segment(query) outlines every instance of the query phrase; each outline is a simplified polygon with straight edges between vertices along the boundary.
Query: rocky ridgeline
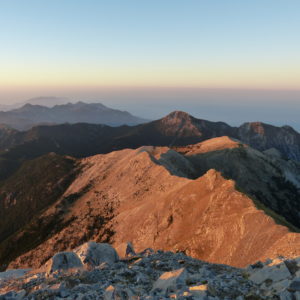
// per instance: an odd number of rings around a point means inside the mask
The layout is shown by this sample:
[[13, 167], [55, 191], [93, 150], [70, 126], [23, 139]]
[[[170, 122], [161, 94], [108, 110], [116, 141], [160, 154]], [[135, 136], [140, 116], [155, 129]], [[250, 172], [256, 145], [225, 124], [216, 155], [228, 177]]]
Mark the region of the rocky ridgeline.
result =
[[187, 256], [182, 253], [176, 253], [159, 251], [155, 252], [151, 249], [147, 249], [141, 253], [136, 254], [130, 243], [126, 248], [126, 258], [120, 259], [114, 249], [109, 245], [89, 242], [70, 252], [61, 252], [52, 257], [41, 270], [12, 270], [0, 273], [0, 299], [67, 299], [71, 300], [96, 299], [189, 299], [210, 300], [225, 299], [250, 300], [267, 299], [300, 300], [300, 259], [288, 260], [281, 258], [264, 262], [259, 262], [244, 269], [239, 269], [224, 265], [211, 264]]

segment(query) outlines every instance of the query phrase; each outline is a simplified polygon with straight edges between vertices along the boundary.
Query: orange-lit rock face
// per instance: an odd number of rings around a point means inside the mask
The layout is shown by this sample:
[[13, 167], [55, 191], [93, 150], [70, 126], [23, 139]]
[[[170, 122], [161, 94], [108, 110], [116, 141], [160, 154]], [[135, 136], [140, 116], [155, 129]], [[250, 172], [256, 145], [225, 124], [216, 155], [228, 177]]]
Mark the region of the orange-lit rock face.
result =
[[186, 155], [193, 155], [210, 152], [211, 151], [215, 151], [227, 149], [237, 148], [242, 146], [246, 147], [246, 145], [240, 144], [242, 143], [237, 140], [235, 140], [226, 136], [222, 136], [224, 137], [219, 137], [207, 140], [203, 142], [196, 144], [183, 147], [175, 147], [176, 151], [183, 153]]
[[[59, 251], [71, 249], [88, 240], [111, 242], [122, 256], [126, 242], [131, 240], [137, 252], [149, 248], [177, 251], [184, 251], [191, 256], [212, 262], [224, 263], [236, 266], [244, 266], [257, 260], [280, 255], [291, 256], [300, 256], [300, 235], [289, 232], [287, 228], [278, 225], [262, 211], [257, 209], [251, 199], [236, 190], [234, 181], [223, 178], [219, 172], [212, 170], [195, 180], [184, 178], [183, 172], [193, 172], [192, 167], [181, 154], [167, 148], [144, 147], [137, 150], [124, 150], [91, 157], [81, 160], [84, 167], [82, 172], [71, 185], [64, 196], [80, 193], [78, 199], [68, 207], [63, 216], [67, 225], [61, 231], [50, 236], [47, 240], [12, 263], [12, 267], [38, 266], [50, 256]], [[212, 151], [225, 148], [240, 147], [239, 143], [225, 137], [188, 148], [188, 153], [194, 154], [200, 151]], [[162, 165], [167, 163], [161, 158], [168, 154], [168, 169], [172, 169], [171, 173]], [[51, 206], [42, 217], [55, 213], [55, 209]], [[89, 189], [81, 193], [88, 185]]]
[[160, 125], [167, 136], [176, 134], [178, 136], [183, 137], [192, 135], [200, 137], [202, 134], [200, 130], [195, 125], [192, 121], [191, 116], [188, 114], [184, 112], [180, 111], [175, 111], [170, 114], [161, 120], [161, 124]]

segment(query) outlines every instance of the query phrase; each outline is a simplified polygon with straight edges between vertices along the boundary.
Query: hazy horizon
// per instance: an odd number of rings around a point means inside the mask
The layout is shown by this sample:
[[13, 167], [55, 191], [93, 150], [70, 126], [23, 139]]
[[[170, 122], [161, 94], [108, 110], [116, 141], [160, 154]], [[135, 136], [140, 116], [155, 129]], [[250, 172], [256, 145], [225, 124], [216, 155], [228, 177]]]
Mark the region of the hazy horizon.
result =
[[117, 109], [126, 110], [138, 116], [152, 120], [160, 118], [174, 110], [180, 110], [185, 111], [196, 117], [213, 121], [223, 121], [235, 126], [250, 121], [261, 121], [279, 126], [288, 125], [293, 126], [296, 130], [300, 131], [299, 111], [300, 111], [300, 91], [264, 90], [220, 89], [182, 88], [128, 88], [121, 87], [101, 89], [97, 88], [86, 90], [61, 90], [49, 89], [46, 94], [40, 94], [44, 91], [24, 92], [19, 95], [15, 94], [13, 99], [7, 99], [1, 95], [0, 103], [5, 104], [19, 103], [29, 99], [41, 96], [45, 96], [66, 97], [73, 101], [100, 102], [110, 107]]
[[153, 119], [158, 118], [173, 110], [181, 109], [201, 118], [224, 121], [234, 125], [247, 121], [257, 120], [277, 125], [289, 124], [300, 130], [300, 122], [297, 114], [300, 110], [300, 42], [298, 38], [300, 25], [300, 2], [292, 0], [278, 1], [274, 0], [243, 2], [233, 0], [223, 1], [193, 0], [186, 2], [170, 0], [145, 2], [135, 0], [128, 2], [118, 0], [113, 2], [91, 0], [67, 1], [56, 0], [48, 1], [29, 0], [24, 2], [0, 1], [0, 26], [7, 29], [0, 32], [1, 47], [0, 52], [1, 67], [0, 78], [0, 103], [10, 104], [41, 96], [61, 96], [79, 100], [99, 101], [109, 106], [129, 111], [142, 117]]

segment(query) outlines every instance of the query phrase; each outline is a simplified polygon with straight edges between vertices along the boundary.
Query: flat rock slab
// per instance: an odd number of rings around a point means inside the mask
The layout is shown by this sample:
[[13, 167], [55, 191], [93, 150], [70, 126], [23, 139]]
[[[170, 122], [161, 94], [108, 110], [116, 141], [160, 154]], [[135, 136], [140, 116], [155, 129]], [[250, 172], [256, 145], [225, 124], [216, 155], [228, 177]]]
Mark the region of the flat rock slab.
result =
[[175, 290], [176, 290], [178, 285], [185, 285], [185, 281], [187, 278], [187, 271], [183, 268], [181, 268], [176, 270], [168, 272], [163, 273], [157, 280], [153, 285], [153, 286], [152, 290], [159, 289], [165, 291], [174, 289]]
[[12, 279], [16, 279], [22, 277], [32, 269], [12, 269], [4, 272], [0, 272], [0, 282], [1, 280]]
[[267, 280], [272, 280], [272, 282], [277, 282], [288, 278], [292, 275], [291, 274], [288, 269], [284, 263], [281, 264], [272, 266], [265, 266], [265, 267], [254, 272], [250, 275], [250, 280], [251, 280], [257, 284], [260, 284]]

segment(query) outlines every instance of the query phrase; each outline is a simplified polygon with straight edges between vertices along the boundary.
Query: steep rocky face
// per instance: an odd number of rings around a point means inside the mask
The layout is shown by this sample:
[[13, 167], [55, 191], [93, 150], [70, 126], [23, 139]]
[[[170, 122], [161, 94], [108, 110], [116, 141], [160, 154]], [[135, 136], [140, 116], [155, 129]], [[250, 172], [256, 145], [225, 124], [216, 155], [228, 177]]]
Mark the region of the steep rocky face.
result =
[[[244, 266], [257, 260], [280, 255], [291, 257], [300, 255], [300, 234], [291, 233], [286, 226], [293, 227], [271, 209], [261, 205], [260, 200], [253, 200], [236, 188], [242, 182], [238, 176], [236, 182], [225, 178], [218, 171], [206, 168], [215, 160], [208, 156], [206, 165], [201, 168], [202, 156], [219, 153], [221, 158], [217, 160], [216, 170], [221, 160], [225, 164], [229, 164], [240, 159], [239, 164], [230, 166], [243, 178], [247, 179], [259, 190], [271, 194], [274, 190], [266, 188], [280, 162], [275, 167], [275, 161], [266, 162], [267, 156], [226, 137], [211, 140], [198, 145], [173, 149], [157, 147], [143, 147], [136, 150], [128, 150], [117, 151], [104, 155], [98, 155], [81, 160], [82, 171], [56, 203], [37, 217], [35, 222], [41, 226], [33, 229], [35, 236], [39, 236], [39, 230], [47, 231], [47, 220], [55, 219], [59, 216], [61, 227], [56, 228], [41, 238], [39, 244], [13, 261], [9, 267], [38, 267], [58, 251], [68, 251], [89, 240], [112, 243], [122, 255], [127, 241], [132, 241], [138, 251], [148, 247], [176, 251], [183, 251], [192, 256], [213, 262], [226, 263], [235, 266]], [[25, 228], [17, 234], [10, 237], [9, 242], [19, 246], [22, 237], [28, 233], [29, 228]], [[235, 156], [242, 150], [241, 156], [254, 155], [257, 162], [252, 167], [253, 160]], [[292, 171], [286, 166], [287, 162], [282, 161], [286, 171]], [[264, 185], [255, 184], [259, 181], [265, 181]], [[282, 204], [274, 197], [274, 203]], [[298, 213], [298, 207], [290, 207]], [[288, 200], [290, 194], [286, 194], [284, 199]], [[283, 189], [282, 198], [287, 191]], [[278, 221], [287, 226], [278, 225]], [[262, 172], [255, 172], [259, 167]], [[297, 175], [292, 178], [297, 181]]]

